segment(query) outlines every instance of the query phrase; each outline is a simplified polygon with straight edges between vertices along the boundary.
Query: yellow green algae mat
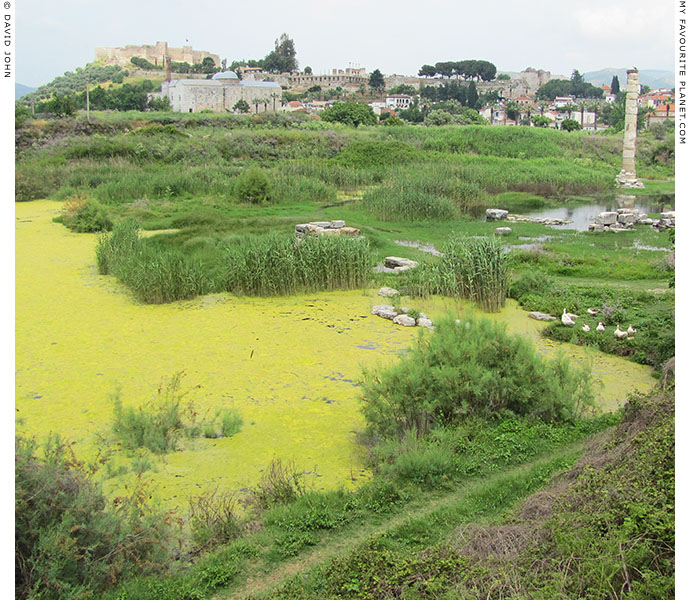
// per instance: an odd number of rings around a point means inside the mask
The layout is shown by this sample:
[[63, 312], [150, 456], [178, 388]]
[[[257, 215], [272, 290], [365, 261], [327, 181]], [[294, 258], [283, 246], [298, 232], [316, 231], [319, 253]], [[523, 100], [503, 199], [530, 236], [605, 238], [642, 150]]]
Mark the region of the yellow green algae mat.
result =
[[[371, 306], [387, 302], [373, 291], [334, 292], [282, 298], [238, 298], [225, 293], [164, 305], [141, 305], [133, 301], [127, 290], [112, 278], [97, 274], [94, 252], [96, 235], [72, 233], [51, 219], [60, 213], [61, 203], [36, 201], [16, 204], [16, 412], [19, 432], [42, 438], [52, 431], [74, 442], [78, 456], [93, 457], [108, 439], [113, 417], [112, 395], [118, 390], [124, 406], [138, 406], [155, 397], [159, 385], [184, 370], [183, 386], [200, 419], [228, 406], [238, 410], [244, 422], [241, 432], [229, 438], [185, 440], [185, 450], [154, 459], [156, 470], [147, 472], [154, 480], [156, 496], [168, 505], [186, 507], [189, 496], [217, 487], [236, 490], [253, 486], [273, 457], [294, 462], [299, 470], [311, 473], [314, 488], [352, 487], [369, 476], [354, 436], [364, 426], [358, 407], [357, 381], [362, 367], [394, 361], [415, 339], [420, 332], [371, 315]], [[605, 410], [617, 407], [633, 389], [646, 390], [654, 384], [650, 368], [596, 352], [595, 375], [603, 381], [599, 403]], [[578, 361], [587, 358], [584, 348], [539, 339], [540, 324], [510, 302], [496, 318], [507, 322], [510, 331], [528, 335], [547, 354], [558, 347]], [[423, 302], [410, 301], [410, 305], [434, 316], [465, 310], [467, 305], [439, 298]], [[111, 492], [122, 486], [127, 477], [105, 482]]]

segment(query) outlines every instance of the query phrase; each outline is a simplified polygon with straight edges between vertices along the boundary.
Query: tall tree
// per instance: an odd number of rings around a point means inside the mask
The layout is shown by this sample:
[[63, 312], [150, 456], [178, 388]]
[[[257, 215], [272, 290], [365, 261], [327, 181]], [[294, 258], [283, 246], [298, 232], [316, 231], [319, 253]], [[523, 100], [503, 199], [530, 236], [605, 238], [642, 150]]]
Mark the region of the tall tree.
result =
[[375, 69], [370, 75], [369, 82], [369, 86], [373, 89], [377, 91], [382, 91], [385, 87], [385, 83], [384, 78], [382, 74], [379, 69]]
[[455, 69], [456, 63], [451, 61], [444, 62], [437, 62], [434, 66], [437, 73], [445, 77], [450, 78], [453, 74]]
[[270, 72], [275, 73], [291, 72], [297, 70], [298, 64], [296, 58], [296, 52], [293, 40], [284, 32], [275, 42], [275, 48], [262, 60], [264, 69]]
[[467, 106], [474, 109], [478, 99], [478, 95], [475, 82], [471, 81], [468, 88], [467, 95]]
[[436, 74], [436, 69], [435, 67], [431, 65], [425, 64], [420, 69], [418, 73], [419, 76], [430, 77], [434, 77]]
[[620, 89], [620, 85], [619, 80], [617, 75], [614, 75], [611, 82], [611, 92], [613, 95], [617, 95], [619, 93]]

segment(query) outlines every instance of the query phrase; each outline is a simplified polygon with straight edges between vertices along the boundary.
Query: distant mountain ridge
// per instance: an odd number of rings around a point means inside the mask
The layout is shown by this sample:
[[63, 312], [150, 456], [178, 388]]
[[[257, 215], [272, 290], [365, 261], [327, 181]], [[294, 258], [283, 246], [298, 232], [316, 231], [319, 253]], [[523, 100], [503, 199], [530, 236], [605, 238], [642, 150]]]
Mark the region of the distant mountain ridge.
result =
[[24, 84], [15, 83], [15, 100], [16, 100], [36, 90], [38, 88], [35, 88], [23, 85]]
[[[653, 89], [658, 89], [662, 88], [671, 89], [675, 87], [675, 81], [673, 71], [647, 69], [641, 69], [639, 72], [640, 85], [646, 85]], [[625, 85], [627, 80], [627, 68], [622, 68], [618, 69], [612, 68], [600, 69], [602, 70], [583, 73], [584, 80], [596, 86], [610, 85], [614, 75], [617, 75], [622, 89]]]

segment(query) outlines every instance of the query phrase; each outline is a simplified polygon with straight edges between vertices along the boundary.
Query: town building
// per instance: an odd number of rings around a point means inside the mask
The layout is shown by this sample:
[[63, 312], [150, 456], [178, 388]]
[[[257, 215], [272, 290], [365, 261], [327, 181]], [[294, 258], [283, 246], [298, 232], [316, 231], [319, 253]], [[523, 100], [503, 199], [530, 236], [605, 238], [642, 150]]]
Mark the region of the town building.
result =
[[412, 101], [412, 97], [408, 95], [402, 94], [386, 96], [385, 104], [386, 108], [389, 108], [397, 110], [401, 110], [408, 109]]
[[241, 81], [232, 70], [214, 74], [213, 79], [173, 79], [169, 81], [163, 82], [159, 97], [167, 97], [169, 101], [173, 111], [193, 113], [208, 110], [215, 112], [233, 112], [235, 104], [242, 99], [249, 104], [251, 113], [268, 112], [277, 112], [281, 107], [282, 89], [276, 82]]

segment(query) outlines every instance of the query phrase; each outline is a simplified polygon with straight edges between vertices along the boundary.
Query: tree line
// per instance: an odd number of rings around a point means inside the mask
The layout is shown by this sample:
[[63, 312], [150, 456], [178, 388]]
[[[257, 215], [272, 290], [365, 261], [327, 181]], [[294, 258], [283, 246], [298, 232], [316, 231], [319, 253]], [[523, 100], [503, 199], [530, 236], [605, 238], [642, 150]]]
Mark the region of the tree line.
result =
[[466, 80], [475, 80], [490, 81], [496, 78], [496, 68], [494, 64], [485, 60], [464, 60], [460, 61], [452, 61], [438, 62], [433, 65], [426, 64], [421, 67], [418, 73], [419, 76], [432, 77], [439, 75], [449, 78], [454, 76], [461, 77]]
[[[156, 85], [150, 80], [145, 80], [134, 84], [125, 84], [117, 88], [105, 89], [100, 86], [95, 87], [89, 91], [89, 109], [94, 110], [142, 111], [157, 110], [170, 110], [170, 104], [168, 98], [149, 98], [149, 93], [155, 91]], [[52, 114], [58, 117], [73, 115], [76, 111], [86, 109], [86, 91], [77, 94], [73, 93], [54, 94], [52, 98], [38, 103], [35, 107], [35, 112], [41, 114]]]

